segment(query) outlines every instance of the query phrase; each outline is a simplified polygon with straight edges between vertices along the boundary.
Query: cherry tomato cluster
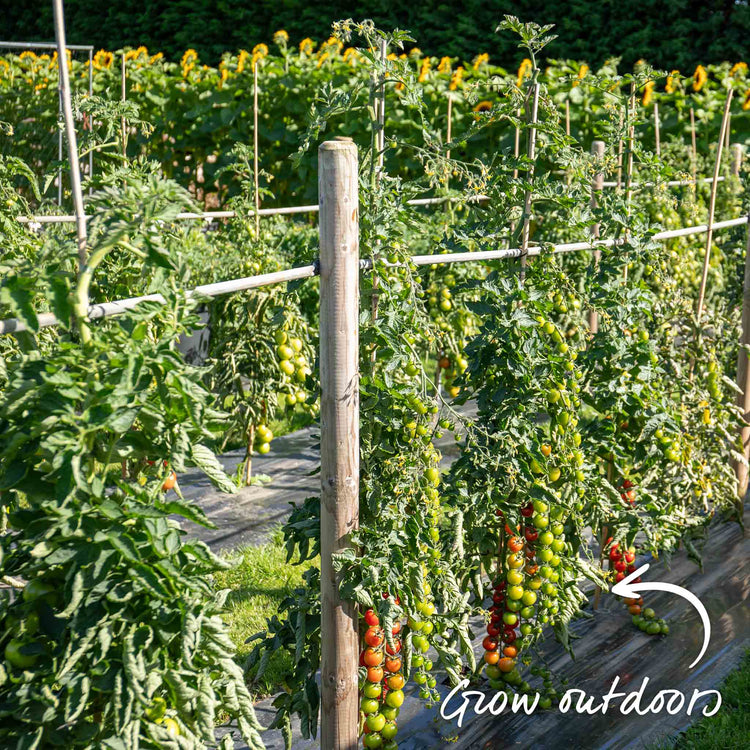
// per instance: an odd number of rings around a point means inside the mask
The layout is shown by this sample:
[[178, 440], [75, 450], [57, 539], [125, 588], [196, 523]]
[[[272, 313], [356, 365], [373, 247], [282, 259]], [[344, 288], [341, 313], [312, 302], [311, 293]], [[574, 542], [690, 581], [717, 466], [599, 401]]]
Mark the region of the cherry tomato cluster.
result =
[[[655, 619], [655, 611], [651, 608], [644, 608], [644, 601], [643, 596], [636, 598], [627, 598], [623, 600], [632, 618], [633, 624], [643, 631], [653, 635], [668, 634], [669, 630], [667, 623], [662, 619]], [[636, 569], [635, 561], [636, 549], [632, 546], [623, 551], [618, 543], [609, 538], [607, 542], [609, 549], [609, 562], [615, 572], [615, 581], [619, 582]], [[638, 577], [632, 581], [638, 584], [642, 579]]]
[[289, 335], [285, 330], [278, 330], [275, 334], [275, 340], [277, 345], [276, 352], [280, 370], [286, 377], [281, 385], [285, 392], [284, 403], [287, 407], [292, 407], [297, 404], [304, 404], [308, 396], [299, 384], [304, 384], [311, 371], [307, 358], [304, 352], [304, 345], [302, 339]]
[[635, 505], [636, 499], [636, 494], [633, 482], [630, 480], [626, 479], [622, 482], [620, 495], [622, 500], [632, 506]]
[[363, 638], [365, 647], [360, 656], [360, 666], [365, 669], [365, 678], [361, 688], [361, 725], [363, 736], [363, 744], [365, 748], [382, 748], [389, 750], [396, 750], [397, 719], [404, 697], [403, 689], [405, 681], [402, 671], [402, 660], [400, 655], [402, 647], [400, 635], [402, 628], [401, 622], [397, 621], [392, 627], [391, 632], [392, 637], [388, 643], [384, 630], [380, 627], [380, 619], [373, 609], [368, 609], [363, 617], [366, 628]]

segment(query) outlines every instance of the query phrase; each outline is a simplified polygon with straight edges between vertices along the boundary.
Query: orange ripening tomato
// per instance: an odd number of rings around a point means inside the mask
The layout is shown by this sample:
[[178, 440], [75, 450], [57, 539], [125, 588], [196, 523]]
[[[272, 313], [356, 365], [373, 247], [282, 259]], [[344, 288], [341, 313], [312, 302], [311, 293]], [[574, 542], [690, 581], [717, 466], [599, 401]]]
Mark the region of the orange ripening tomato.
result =
[[177, 480], [177, 474], [173, 470], [164, 482], [162, 486], [162, 491], [166, 492], [167, 491], [172, 489], [175, 485]]
[[492, 665], [497, 664], [500, 660], [500, 654], [496, 651], [485, 651], [484, 657], [484, 661], [488, 664]]
[[524, 544], [523, 540], [520, 537], [514, 536], [509, 539], [508, 544], [508, 549], [512, 552], [519, 552], [523, 548]]
[[518, 652], [517, 648], [512, 645], [506, 645], [503, 649], [503, 654], [505, 657], [514, 658], [517, 656]]
[[372, 683], [378, 683], [382, 682], [384, 675], [384, 670], [380, 665], [375, 667], [369, 667], [367, 671], [367, 680]]
[[388, 657], [385, 661], [385, 667], [388, 672], [395, 673], [400, 672], [402, 663], [400, 658], [394, 658]]
[[378, 650], [369, 647], [365, 650], [363, 659], [366, 666], [371, 667], [375, 667], [380, 666], [383, 660], [383, 655], [382, 651]]

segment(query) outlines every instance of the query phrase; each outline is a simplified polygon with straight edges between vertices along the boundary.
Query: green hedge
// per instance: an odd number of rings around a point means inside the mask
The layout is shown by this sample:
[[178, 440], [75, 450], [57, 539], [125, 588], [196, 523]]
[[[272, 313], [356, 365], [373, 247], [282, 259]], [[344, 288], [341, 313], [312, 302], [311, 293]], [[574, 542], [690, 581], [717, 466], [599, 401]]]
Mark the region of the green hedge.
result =
[[[585, 59], [595, 66], [612, 56], [621, 56], [628, 67], [641, 57], [658, 66], [692, 72], [696, 64], [743, 59], [750, 30], [750, 9], [746, 0], [705, 0], [701, 2], [648, 0], [625, 3], [613, 0], [550, 2], [536, 0], [465, 0], [461, 5], [433, 0], [412, 4], [380, 0], [361, 2], [325, 0], [313, 4], [304, 0], [255, 0], [251, 3], [223, 0], [115, 0], [99, 4], [84, 0], [66, 0], [66, 11], [69, 43], [90, 44], [109, 49], [143, 44], [176, 60], [188, 46], [196, 48], [204, 61], [217, 63], [223, 51], [251, 47], [259, 41], [269, 41], [274, 30], [285, 27], [294, 43], [308, 36], [319, 41], [328, 37], [333, 20], [371, 17], [383, 28], [403, 28], [411, 30], [426, 53], [470, 58], [478, 52], [489, 52], [493, 62], [513, 67], [522, 56], [511, 39], [493, 36], [492, 31], [506, 12], [526, 20], [555, 24], [559, 37], [548, 49], [549, 56]], [[48, 2], [6, 4], [2, 36], [8, 41], [53, 40], [52, 3]]]

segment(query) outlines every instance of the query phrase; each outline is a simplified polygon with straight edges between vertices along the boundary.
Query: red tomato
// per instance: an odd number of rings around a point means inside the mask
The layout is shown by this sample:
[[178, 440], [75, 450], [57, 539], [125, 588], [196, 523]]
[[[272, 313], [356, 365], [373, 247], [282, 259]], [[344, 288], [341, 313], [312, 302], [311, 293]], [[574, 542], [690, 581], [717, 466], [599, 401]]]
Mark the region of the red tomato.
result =
[[523, 541], [520, 537], [512, 536], [508, 541], [508, 547], [509, 551], [514, 553], [518, 552], [522, 550], [524, 545]]
[[375, 648], [381, 646], [384, 640], [384, 635], [381, 629], [374, 627], [369, 627], [365, 634], [364, 639], [368, 646]]
[[371, 627], [375, 626], [375, 627], [379, 626], [379, 619], [377, 615], [373, 609], [368, 609], [365, 613], [364, 618], [367, 625]]
[[393, 648], [389, 645], [386, 645], [386, 653], [391, 656], [393, 656], [401, 651], [402, 646], [400, 640], [395, 640], [395, 648]]
[[496, 650], [498, 645], [497, 639], [489, 636], [484, 638], [482, 645], [485, 650], [489, 651]]
[[527, 527], [525, 530], [525, 537], [528, 542], [533, 542], [538, 539], [539, 533], [537, 529], [533, 527]]

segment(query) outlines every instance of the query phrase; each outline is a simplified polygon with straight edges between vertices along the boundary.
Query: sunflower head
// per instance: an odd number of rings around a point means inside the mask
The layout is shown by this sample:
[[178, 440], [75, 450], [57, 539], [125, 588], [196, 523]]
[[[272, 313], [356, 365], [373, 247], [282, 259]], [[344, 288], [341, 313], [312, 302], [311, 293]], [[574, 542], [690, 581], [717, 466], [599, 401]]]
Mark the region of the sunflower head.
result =
[[665, 87], [665, 91], [671, 94], [675, 91], [679, 82], [679, 77], [680, 75], [679, 70], [674, 69], [667, 77]]
[[464, 69], [462, 66], [459, 66], [453, 74], [449, 86], [449, 90], [454, 91], [462, 84]]
[[706, 69], [702, 65], [698, 65], [694, 73], [693, 77], [693, 81], [692, 85], [693, 91], [698, 92], [703, 88], [708, 79], [708, 75]]
[[482, 53], [474, 58], [472, 65], [473, 70], [476, 71], [483, 65], [487, 64], [489, 60], [489, 55], [486, 53]]
[[492, 102], [486, 100], [482, 100], [473, 108], [473, 112], [478, 113], [488, 112], [492, 110], [493, 106]]
[[518, 70], [517, 75], [517, 85], [520, 89], [526, 77], [528, 77], [532, 71], [533, 67], [532, 61], [526, 57], [521, 63]]
[[451, 73], [452, 68], [451, 65], [451, 61], [450, 57], [442, 57], [440, 61], [437, 69], [439, 73]]
[[285, 48], [288, 43], [289, 39], [289, 35], [287, 31], [283, 29], [281, 29], [274, 32], [273, 37], [273, 41], [277, 46]]
[[100, 70], [109, 69], [114, 61], [114, 54], [101, 48], [94, 56], [93, 61], [93, 65], [96, 70]]
[[301, 54], [308, 56], [312, 54], [315, 46], [315, 44], [311, 38], [305, 38], [300, 42], [299, 46], [299, 50]]
[[655, 81], [649, 81], [645, 84], [644, 91], [642, 101], [643, 106], [646, 107], [651, 103], [653, 97], [653, 93], [655, 85]]
[[409, 51], [408, 56], [411, 59], [418, 59], [422, 57], [422, 52], [418, 47], [414, 47]]
[[183, 77], [186, 77], [194, 67], [198, 59], [197, 50], [191, 49], [186, 50], [181, 59], [180, 63], [182, 70]]
[[576, 80], [572, 84], [573, 87], [577, 87], [582, 79], [586, 76], [590, 69], [588, 65], [582, 64], [578, 71]]
[[259, 43], [253, 47], [252, 54], [260, 59], [261, 59], [267, 56], [269, 52], [267, 45], [263, 43]]
[[420, 83], [425, 81], [428, 75], [431, 68], [431, 62], [429, 57], [427, 57], [422, 60], [419, 73], [418, 80]]
[[349, 47], [344, 50], [342, 57], [342, 59], [350, 65], [354, 66], [358, 63], [359, 54], [355, 48]]
[[734, 64], [729, 73], [730, 77], [743, 76], [747, 75], [748, 71], [748, 67], [747, 63], [743, 62], [739, 62]]

